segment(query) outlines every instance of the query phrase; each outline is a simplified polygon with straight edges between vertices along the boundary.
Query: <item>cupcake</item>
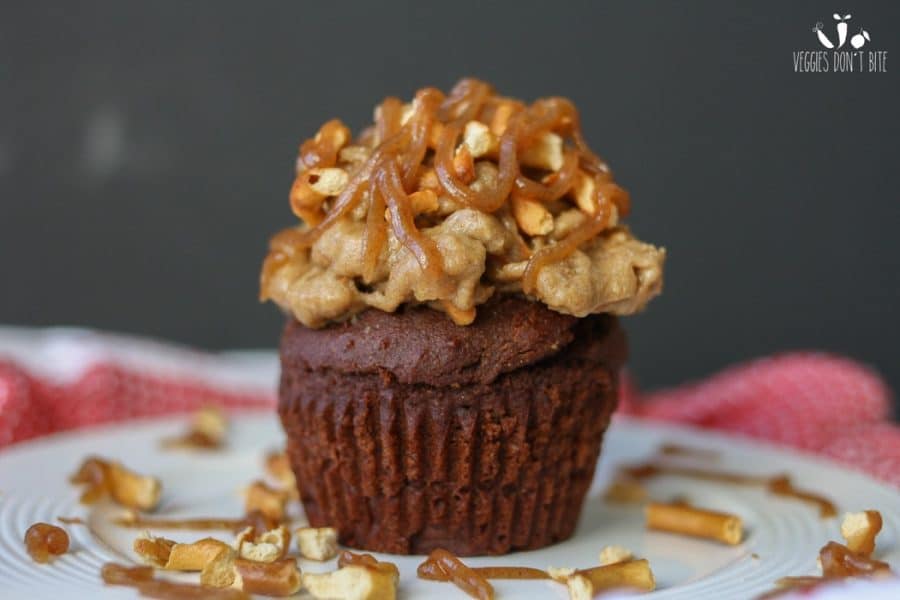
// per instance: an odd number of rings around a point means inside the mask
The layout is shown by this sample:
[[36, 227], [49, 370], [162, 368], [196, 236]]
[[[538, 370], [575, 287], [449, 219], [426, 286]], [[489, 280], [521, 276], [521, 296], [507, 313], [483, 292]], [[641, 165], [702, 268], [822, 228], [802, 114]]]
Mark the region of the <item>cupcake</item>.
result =
[[330, 121], [300, 147], [289, 205], [302, 222], [273, 236], [261, 273], [261, 299], [274, 301], [288, 315], [280, 346], [281, 367], [279, 411], [300, 496], [311, 526], [335, 526], [342, 544], [363, 550], [421, 555], [439, 547], [463, 556], [536, 549], [568, 538], [574, 531], [617, 397], [618, 374], [627, 357], [627, 343], [616, 316], [639, 312], [661, 289], [665, 251], [637, 240], [620, 221], [630, 210], [629, 195], [615, 183], [607, 165], [585, 145], [575, 107], [565, 98], [542, 98], [529, 105], [500, 95], [484, 82], [465, 78], [446, 95], [431, 87], [419, 91], [410, 103], [388, 97], [375, 109], [374, 124], [354, 137], [341, 121]]

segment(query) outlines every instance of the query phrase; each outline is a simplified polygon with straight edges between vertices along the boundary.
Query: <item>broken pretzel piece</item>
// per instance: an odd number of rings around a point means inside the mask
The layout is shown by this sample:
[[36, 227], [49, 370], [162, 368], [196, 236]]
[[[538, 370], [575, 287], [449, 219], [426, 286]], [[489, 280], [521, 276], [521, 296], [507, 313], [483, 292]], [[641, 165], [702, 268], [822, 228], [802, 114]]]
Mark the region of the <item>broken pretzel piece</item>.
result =
[[286, 526], [281, 525], [274, 529], [258, 533], [254, 527], [248, 527], [238, 533], [234, 545], [236, 551], [239, 558], [260, 562], [273, 562], [284, 557], [289, 548], [291, 534]]
[[523, 151], [518, 156], [520, 163], [524, 166], [536, 168], [551, 171], [558, 171], [562, 168], [564, 160], [563, 149], [563, 140], [558, 134], [548, 131], [541, 134]]
[[319, 574], [307, 573], [302, 574], [302, 585], [314, 598], [321, 599], [366, 600], [395, 600], [399, 578], [396, 571], [384, 568], [379, 568], [361, 564], [350, 564], [332, 572]]
[[846, 514], [841, 525], [841, 534], [847, 543], [847, 547], [853, 552], [869, 558], [875, 550], [875, 540], [883, 525], [881, 514], [875, 510], [868, 510], [863, 512]]
[[109, 497], [122, 506], [143, 510], [154, 510], [160, 501], [162, 485], [158, 479], [148, 476], [143, 476], [128, 469], [119, 463], [96, 457], [90, 457], [84, 461], [75, 474], [71, 476], [70, 482], [74, 484], [86, 484], [86, 488], [81, 497], [81, 502], [88, 504]]
[[531, 198], [514, 194], [511, 199], [513, 215], [517, 223], [520, 230], [530, 236], [543, 236], [552, 232], [554, 228], [554, 221], [553, 216], [547, 208], [541, 203]]
[[301, 588], [301, 575], [294, 558], [285, 558], [272, 562], [258, 562], [239, 558], [234, 560], [233, 564], [235, 576], [233, 585], [247, 593], [280, 597], [294, 595]]
[[266, 472], [280, 484], [285, 489], [296, 494], [296, 480], [286, 453], [282, 450], [277, 452], [272, 452], [266, 455], [265, 460], [265, 466]]
[[645, 502], [648, 498], [648, 492], [645, 486], [639, 481], [635, 479], [620, 477], [612, 482], [604, 494], [604, 498], [608, 503], [625, 504], [637, 504]]
[[179, 543], [165, 538], [153, 536], [146, 532], [134, 540], [133, 548], [143, 561], [151, 565], [165, 570], [184, 571], [202, 571], [208, 564], [234, 552], [228, 544], [213, 538], [204, 538], [192, 543]]
[[267, 518], [280, 523], [285, 519], [285, 509], [289, 496], [288, 492], [272, 488], [262, 481], [255, 481], [244, 490], [245, 506], [245, 511], [249, 514], [255, 511], [258, 511]]
[[646, 559], [640, 560], [630, 560], [609, 565], [580, 570], [561, 568], [551, 568], [547, 571], [553, 579], [566, 585], [568, 589], [570, 600], [589, 600], [602, 591], [617, 589], [627, 589], [643, 591], [653, 591], [656, 585], [654, 576]]
[[172, 548], [167, 562], [163, 568], [167, 570], [188, 571], [202, 571], [208, 564], [234, 552], [232, 548], [224, 542], [213, 538], [204, 538], [192, 543], [176, 543]]
[[462, 140], [462, 144], [466, 147], [473, 158], [480, 158], [488, 155], [495, 156], [499, 148], [499, 139], [490, 129], [486, 124], [474, 120], [468, 122], [464, 129]]
[[613, 545], [604, 547], [599, 554], [599, 562], [601, 566], [606, 566], [631, 560], [634, 558], [632, 552], [625, 548], [620, 546]]
[[149, 532], [144, 532], [135, 539], [133, 543], [133, 551], [146, 563], [155, 567], [164, 568], [169, 559], [172, 549], [177, 542], [161, 537], [152, 536]]
[[304, 558], [320, 561], [330, 560], [337, 555], [337, 532], [334, 528], [328, 527], [319, 528], [305, 527], [295, 529], [295, 536], [297, 541], [297, 545], [300, 555]]
[[180, 436], [163, 439], [163, 448], [176, 448], [210, 450], [222, 448], [229, 426], [226, 415], [216, 407], [205, 407], [194, 414], [188, 431]]
[[234, 565], [238, 555], [234, 552], [222, 552], [204, 566], [200, 573], [200, 583], [203, 585], [218, 588], [224, 588], [231, 587], [234, 583], [237, 576]]

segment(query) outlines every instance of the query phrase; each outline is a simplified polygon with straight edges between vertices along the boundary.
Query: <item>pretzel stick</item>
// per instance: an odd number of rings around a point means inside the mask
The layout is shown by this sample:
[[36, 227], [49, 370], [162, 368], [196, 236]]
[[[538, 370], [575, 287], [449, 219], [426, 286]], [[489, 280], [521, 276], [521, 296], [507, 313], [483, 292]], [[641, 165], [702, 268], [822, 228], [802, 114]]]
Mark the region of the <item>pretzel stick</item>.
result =
[[655, 579], [646, 558], [616, 563], [610, 565], [591, 568], [577, 571], [576, 574], [584, 576], [591, 582], [594, 592], [602, 590], [627, 588], [648, 591], [655, 590]]
[[645, 510], [646, 522], [648, 529], [653, 529], [719, 541], [731, 545], [739, 544], [742, 538], [742, 522], [740, 518], [734, 515], [697, 508], [681, 503], [676, 504], [650, 503]]

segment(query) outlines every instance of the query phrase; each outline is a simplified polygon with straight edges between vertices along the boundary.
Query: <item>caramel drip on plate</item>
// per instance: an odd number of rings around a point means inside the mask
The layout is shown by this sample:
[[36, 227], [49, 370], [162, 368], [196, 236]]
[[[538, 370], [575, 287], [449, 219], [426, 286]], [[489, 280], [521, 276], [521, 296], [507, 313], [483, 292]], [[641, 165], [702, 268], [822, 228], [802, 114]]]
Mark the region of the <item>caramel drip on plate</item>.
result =
[[470, 596], [479, 600], [492, 600], [494, 596], [494, 589], [484, 576], [466, 565], [450, 552], [442, 549], [437, 549], [431, 553], [427, 559], [417, 568], [417, 574], [420, 578], [452, 582], [459, 588]]
[[821, 518], [828, 518], [836, 516], [837, 512], [837, 508], [832, 501], [820, 494], [796, 488], [787, 476], [777, 476], [772, 478], [768, 482], [768, 490], [777, 495], [802, 501], [818, 507]]
[[854, 553], [845, 545], [833, 541], [826, 544], [820, 551], [819, 556], [822, 567], [823, 576], [840, 578], [852, 577], [889, 576], [893, 574], [888, 563], [870, 558], [858, 553]]
[[139, 516], [116, 519], [115, 523], [120, 526], [132, 528], [161, 529], [221, 530], [236, 530], [252, 525], [247, 518], [238, 518], [234, 519], [224, 518], [197, 518], [171, 519]]
[[57, 519], [61, 523], [69, 525], [85, 525], [86, 523], [82, 518], [78, 517], [72, 517], [58, 516]]
[[[474, 573], [488, 580], [535, 580], [550, 579], [550, 575], [545, 570], [522, 566], [489, 566], [487, 567], [469, 567]], [[417, 572], [419, 578], [436, 581], [451, 581], [449, 577], [438, 564], [429, 558], [419, 568]]]
[[756, 476], [738, 473], [694, 467], [655, 463], [651, 462], [622, 468], [622, 472], [629, 477], [636, 479], [643, 479], [663, 475], [669, 475], [741, 485], [762, 486], [773, 494], [809, 503], [817, 507], [822, 518], [834, 517], [837, 513], [837, 509], [833, 502], [823, 495], [794, 487], [789, 477], [784, 475], [766, 476]]

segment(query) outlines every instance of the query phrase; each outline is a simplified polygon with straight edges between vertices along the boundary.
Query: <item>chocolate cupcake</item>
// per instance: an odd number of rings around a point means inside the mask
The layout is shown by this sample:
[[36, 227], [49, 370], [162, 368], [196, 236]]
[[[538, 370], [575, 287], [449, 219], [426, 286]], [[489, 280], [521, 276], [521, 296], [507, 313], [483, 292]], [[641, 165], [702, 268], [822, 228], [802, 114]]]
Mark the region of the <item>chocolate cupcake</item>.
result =
[[628, 350], [616, 316], [636, 312], [661, 290], [665, 251], [639, 241], [618, 220], [629, 212], [629, 195], [614, 182], [607, 165], [586, 147], [573, 104], [556, 97], [528, 104], [498, 96], [483, 82], [464, 79], [446, 96], [431, 87], [420, 91], [409, 105], [390, 97], [375, 110], [375, 124], [354, 139], [342, 122], [331, 121], [301, 147], [289, 201], [304, 223], [273, 236], [261, 276], [261, 298], [273, 300], [289, 314], [280, 349], [282, 367], [279, 409], [302, 502], [311, 525], [336, 527], [342, 544], [366, 550], [407, 554], [443, 547], [459, 555], [496, 554], [543, 547], [573, 534], [617, 397], [617, 378]]

